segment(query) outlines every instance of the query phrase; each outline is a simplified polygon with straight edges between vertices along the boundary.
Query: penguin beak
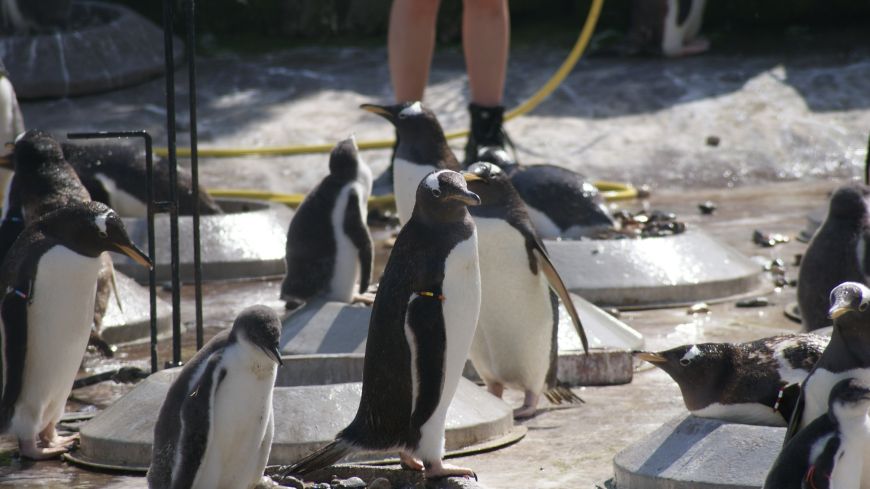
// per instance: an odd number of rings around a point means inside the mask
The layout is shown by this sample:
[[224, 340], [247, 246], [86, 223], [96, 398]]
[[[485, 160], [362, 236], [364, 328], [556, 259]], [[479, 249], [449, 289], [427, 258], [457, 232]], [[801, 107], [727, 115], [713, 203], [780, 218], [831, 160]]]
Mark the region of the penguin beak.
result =
[[449, 195], [448, 199], [458, 201], [463, 203], [469, 206], [476, 206], [481, 204], [481, 200], [478, 195], [468, 190], [464, 189], [461, 189], [456, 193]]
[[867, 309], [868, 304], [864, 303], [861, 291], [853, 287], [848, 287], [849, 283], [835, 288], [831, 295], [832, 304], [829, 310], [829, 315], [831, 319], [835, 320], [849, 312], [858, 311], [863, 311]]
[[472, 182], [479, 181], [486, 182], [486, 180], [477, 175], [477, 174], [469, 172], [461, 172], [461, 173], [464, 178], [466, 182]]
[[283, 366], [283, 360], [282, 360], [280, 351], [277, 345], [274, 345], [274, 346], [266, 352], [274, 359], [275, 359], [278, 364], [282, 366]]
[[667, 359], [659, 353], [651, 352], [633, 352], [634, 356], [642, 360], [655, 364], [662, 363], [666, 363]]
[[118, 244], [117, 246], [120, 252], [128, 256], [137, 263], [150, 269], [154, 268], [151, 260], [144, 252], [131, 243], [129, 244]]
[[373, 104], [363, 104], [359, 107], [364, 110], [381, 116], [392, 122], [396, 119], [392, 111], [385, 107]]

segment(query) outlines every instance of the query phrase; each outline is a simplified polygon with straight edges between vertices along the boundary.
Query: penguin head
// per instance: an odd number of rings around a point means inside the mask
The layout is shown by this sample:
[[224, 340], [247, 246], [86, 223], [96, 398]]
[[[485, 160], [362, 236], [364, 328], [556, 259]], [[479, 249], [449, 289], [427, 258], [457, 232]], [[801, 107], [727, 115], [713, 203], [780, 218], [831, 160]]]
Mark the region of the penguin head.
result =
[[870, 194], [870, 188], [863, 185], [852, 184], [842, 186], [835, 190], [831, 197], [830, 201], [828, 217], [831, 218], [859, 223], [864, 226], [868, 225], [867, 199]]
[[480, 178], [470, 173], [462, 174], [449, 170], [440, 170], [430, 173], [421, 181], [417, 188], [415, 205], [413, 215], [430, 220], [441, 221], [451, 221], [463, 218], [466, 214], [466, 205], [479, 205], [481, 201], [480, 197], [468, 189], [467, 182], [478, 180]]
[[485, 162], [494, 164], [505, 170], [519, 165], [513, 160], [505, 149], [497, 146], [483, 146], [478, 149], [478, 153], [477, 162]]
[[463, 173], [463, 175], [469, 174], [477, 177], [468, 182], [468, 188], [480, 197], [482, 206], [503, 204], [509, 201], [511, 196], [516, 193], [510, 180], [505, 172], [498, 166], [492, 163], [482, 162], [478, 162], [469, 166]]
[[420, 136], [427, 137], [434, 133], [439, 133], [443, 135], [443, 130], [434, 113], [423, 105], [421, 101], [415, 101], [383, 106], [371, 104], [364, 104], [359, 107], [365, 110], [382, 116], [394, 125], [400, 139], [414, 139]]
[[716, 343], [684, 345], [660, 352], [634, 352], [635, 357], [649, 362], [666, 372], [680, 387], [686, 406], [690, 409], [697, 409], [707, 404], [700, 400], [706, 396], [712, 395], [719, 387], [719, 379], [731, 370], [731, 345]]
[[0, 164], [5, 163], [7, 168], [13, 169], [18, 172], [34, 171], [48, 165], [56, 164], [64, 161], [61, 145], [49, 134], [40, 130], [29, 130], [19, 135], [14, 142], [7, 144], [7, 149], [13, 150], [8, 160], [0, 161]]
[[34, 223], [47, 235], [53, 237], [66, 247], [85, 256], [95, 257], [106, 251], [124, 254], [139, 264], [151, 268], [152, 263], [148, 256], [132, 242], [121, 219], [115, 211], [101, 203], [93, 201], [85, 203], [76, 203], [68, 205], [47, 214]]
[[850, 319], [858, 319], [863, 324], [860, 318], [866, 317], [870, 317], [870, 289], [863, 284], [855, 282], [846, 282], [839, 285], [832, 290], [830, 294], [830, 303], [829, 316], [834, 320], [835, 326], [841, 326], [851, 322]]
[[281, 323], [277, 315], [271, 308], [261, 305], [254, 305], [242, 311], [235, 320], [230, 334], [233, 341], [246, 341], [263, 352], [267, 356], [279, 364], [283, 365], [279, 348], [279, 341], [281, 333]]
[[830, 393], [828, 403], [828, 414], [832, 421], [836, 423], [840, 423], [847, 418], [862, 418], [866, 416], [870, 407], [870, 386], [864, 382], [856, 378], [847, 378], [835, 384]]
[[329, 165], [330, 175], [337, 177], [342, 181], [354, 181], [357, 177], [360, 161], [356, 139], [352, 136], [337, 143], [331, 152], [329, 160]]

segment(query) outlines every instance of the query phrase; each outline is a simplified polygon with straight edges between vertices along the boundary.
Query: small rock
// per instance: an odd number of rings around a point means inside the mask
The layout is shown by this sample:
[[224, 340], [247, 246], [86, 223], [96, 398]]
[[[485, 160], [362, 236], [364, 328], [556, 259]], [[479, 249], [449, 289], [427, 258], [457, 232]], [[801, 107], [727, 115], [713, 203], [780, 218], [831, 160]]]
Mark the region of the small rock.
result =
[[795, 254], [793, 260], [792, 264], [795, 266], [800, 266], [803, 256], [802, 254]]
[[777, 276], [774, 280], [774, 285], [777, 287], [783, 287], [789, 284], [789, 281], [783, 276]]
[[782, 243], [786, 243], [791, 239], [781, 234], [773, 234], [765, 233], [759, 230], [754, 230], [752, 237], [752, 241], [756, 244], [763, 247], [772, 247]]
[[645, 184], [637, 188], [637, 198], [641, 199], [645, 199], [650, 197], [651, 193], [651, 188], [649, 185]]
[[769, 305], [768, 299], [764, 297], [756, 297], [754, 298], [746, 299], [738, 301], [736, 304], [737, 307], [744, 308], [765, 307]]
[[697, 205], [702, 215], [712, 215], [717, 208], [716, 204], [709, 200]]
[[292, 476], [288, 475], [276, 481], [283, 486], [288, 487], [295, 489], [304, 489], [304, 483], [300, 480]]
[[687, 314], [693, 315], [696, 314], [705, 314], [709, 313], [709, 305], [703, 302], [698, 303], [694, 304], [687, 310]]
[[720, 137], [715, 135], [711, 135], [706, 138], [706, 144], [709, 146], [714, 147], [718, 147], [721, 141]]
[[365, 488], [366, 484], [361, 478], [357, 477], [352, 477], [347, 479], [341, 480], [334, 480], [332, 484], [333, 488], [340, 489], [356, 489]]
[[331, 489], [331, 488], [330, 484], [326, 483], [316, 483], [312, 485], [310, 489]]
[[392, 486], [389, 480], [385, 478], [376, 478], [368, 485], [368, 489], [392, 489]]

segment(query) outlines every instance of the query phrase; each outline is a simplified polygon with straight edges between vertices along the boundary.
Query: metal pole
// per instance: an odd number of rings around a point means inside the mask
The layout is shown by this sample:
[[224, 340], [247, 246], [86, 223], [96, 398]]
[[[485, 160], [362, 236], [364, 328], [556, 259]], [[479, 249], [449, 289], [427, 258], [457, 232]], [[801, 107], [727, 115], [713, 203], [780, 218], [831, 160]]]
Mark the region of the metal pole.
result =
[[173, 366], [181, 365], [181, 336], [179, 247], [178, 214], [177, 176], [175, 95], [173, 31], [172, 27], [174, 18], [173, 7], [174, 0], [163, 0], [163, 18], [166, 92], [167, 140], [169, 166], [170, 236], [171, 260], [172, 314], [172, 362]]
[[[155, 211], [153, 169], [153, 163], [152, 138], [147, 131], [110, 131], [83, 133], [67, 133], [67, 139], [133, 138], [141, 137], [145, 144], [147, 183], [147, 222], [148, 254], [153, 263], [156, 264], [154, 219]], [[149, 272], [150, 327], [150, 356], [152, 373], [158, 371], [157, 338], [158, 333], [157, 318], [156, 271], [153, 265]]]
[[197, 146], [198, 142], [197, 129], [197, 111], [196, 68], [195, 64], [196, 52], [195, 17], [196, 8], [195, 0], [187, 0], [187, 50], [189, 81], [189, 102], [191, 171], [193, 200], [193, 217], [192, 215], [195, 303], [196, 348], [201, 349], [203, 345], [202, 290], [202, 274], [200, 236], [200, 212], [198, 166]]

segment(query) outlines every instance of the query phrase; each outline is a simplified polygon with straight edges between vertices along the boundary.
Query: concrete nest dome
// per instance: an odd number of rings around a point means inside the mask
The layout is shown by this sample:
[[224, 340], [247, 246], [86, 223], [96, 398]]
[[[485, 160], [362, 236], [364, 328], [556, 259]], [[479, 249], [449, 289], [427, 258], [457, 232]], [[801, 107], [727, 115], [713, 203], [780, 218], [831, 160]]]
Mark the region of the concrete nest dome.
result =
[[131, 85], [162, 74], [164, 70], [163, 33], [159, 27], [135, 12], [119, 5], [89, 1], [78, 1], [71, 4], [68, 26], [29, 34], [0, 35], [0, 57], [5, 65], [19, 98], [59, 97], [100, 92]]

